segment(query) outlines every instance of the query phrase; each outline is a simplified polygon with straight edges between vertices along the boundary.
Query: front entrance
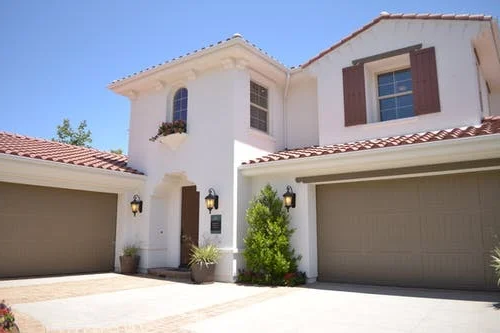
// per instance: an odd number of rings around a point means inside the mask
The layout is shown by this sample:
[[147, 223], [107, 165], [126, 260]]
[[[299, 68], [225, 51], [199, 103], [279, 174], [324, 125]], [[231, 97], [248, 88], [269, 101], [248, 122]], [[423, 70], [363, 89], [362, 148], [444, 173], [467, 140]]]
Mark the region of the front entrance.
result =
[[199, 193], [196, 189], [196, 186], [187, 186], [182, 188], [181, 223], [181, 248], [180, 267], [188, 267], [190, 251], [192, 245], [198, 245], [199, 227]]

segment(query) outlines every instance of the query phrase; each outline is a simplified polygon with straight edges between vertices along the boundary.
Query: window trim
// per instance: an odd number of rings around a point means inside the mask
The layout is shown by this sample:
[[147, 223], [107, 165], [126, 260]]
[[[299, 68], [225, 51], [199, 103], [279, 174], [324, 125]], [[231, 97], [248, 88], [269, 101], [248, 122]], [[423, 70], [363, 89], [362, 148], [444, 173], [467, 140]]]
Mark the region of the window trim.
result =
[[[265, 134], [270, 135], [270, 102], [271, 98], [270, 89], [268, 85], [262, 84], [260, 80], [256, 80], [250, 76], [248, 89], [249, 107], [249, 128], [252, 130], [258, 131]], [[251, 84], [252, 82], [263, 88], [267, 89], [267, 109], [257, 104], [251, 102]], [[266, 112], [266, 131], [264, 131], [258, 128], [253, 127], [251, 123], [252, 116], [251, 113], [251, 107], [253, 106], [259, 109]]]

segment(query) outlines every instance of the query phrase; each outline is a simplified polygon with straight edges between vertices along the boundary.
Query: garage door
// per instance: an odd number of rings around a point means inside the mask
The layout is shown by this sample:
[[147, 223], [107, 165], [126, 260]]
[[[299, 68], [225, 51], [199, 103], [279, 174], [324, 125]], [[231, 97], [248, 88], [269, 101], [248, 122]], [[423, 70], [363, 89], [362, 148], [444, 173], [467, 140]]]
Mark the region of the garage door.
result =
[[114, 245], [116, 221], [117, 199], [116, 194], [111, 194], [24, 185], [0, 182], [0, 277], [11, 277], [71, 273], [112, 271], [114, 266]]
[[321, 185], [317, 185], [317, 211], [319, 280], [392, 285], [473, 289], [495, 289], [494, 275], [490, 265], [490, 252], [495, 243], [500, 240], [500, 171], [390, 180]]

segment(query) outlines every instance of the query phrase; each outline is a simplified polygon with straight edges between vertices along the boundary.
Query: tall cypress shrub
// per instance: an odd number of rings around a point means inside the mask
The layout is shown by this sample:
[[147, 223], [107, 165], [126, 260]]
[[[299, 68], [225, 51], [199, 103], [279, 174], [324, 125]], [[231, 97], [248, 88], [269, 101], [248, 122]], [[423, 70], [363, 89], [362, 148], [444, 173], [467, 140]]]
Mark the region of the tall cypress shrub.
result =
[[253, 274], [257, 274], [263, 278], [262, 283], [275, 284], [282, 284], [287, 273], [295, 273], [300, 256], [296, 256], [290, 244], [290, 238], [294, 231], [289, 225], [290, 221], [289, 215], [283, 206], [281, 199], [271, 185], [267, 184], [261, 191], [259, 195], [251, 202], [246, 214], [246, 220], [248, 224], [247, 235], [244, 240], [246, 246], [243, 254], [246, 261], [247, 268]]

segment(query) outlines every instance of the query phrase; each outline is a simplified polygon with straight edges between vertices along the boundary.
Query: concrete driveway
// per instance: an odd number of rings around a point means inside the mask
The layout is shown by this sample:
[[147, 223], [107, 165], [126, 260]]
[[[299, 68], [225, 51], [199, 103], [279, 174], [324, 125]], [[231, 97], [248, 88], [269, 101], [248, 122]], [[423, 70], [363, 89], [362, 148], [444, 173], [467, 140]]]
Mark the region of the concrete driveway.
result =
[[232, 284], [217, 283], [208, 285], [198, 285], [133, 276], [127, 276], [110, 273], [52, 278], [0, 281], [0, 296], [12, 305], [22, 332], [232, 332], [434, 332], [498, 332], [500, 328], [500, 312], [495, 306], [500, 300], [500, 292], [487, 293], [398, 288], [319, 283], [302, 288], [276, 288], [239, 286]]

